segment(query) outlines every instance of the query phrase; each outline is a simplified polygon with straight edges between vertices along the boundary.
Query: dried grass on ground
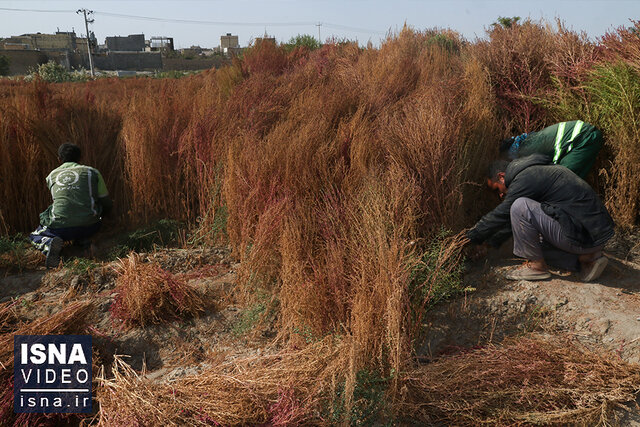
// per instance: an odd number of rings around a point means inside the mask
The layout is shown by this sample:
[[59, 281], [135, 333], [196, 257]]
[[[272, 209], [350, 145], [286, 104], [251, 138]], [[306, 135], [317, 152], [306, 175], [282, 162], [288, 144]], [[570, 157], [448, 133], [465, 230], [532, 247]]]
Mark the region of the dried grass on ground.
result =
[[[640, 367], [593, 353], [570, 342], [533, 336], [515, 339], [503, 344], [441, 359], [429, 365], [397, 374], [401, 393], [393, 408], [396, 421], [429, 425], [609, 425], [617, 420], [613, 409], [632, 403], [640, 390]], [[101, 378], [97, 396], [101, 404], [100, 423], [105, 426], [140, 425], [219, 425], [262, 424], [277, 425], [330, 424], [336, 421], [332, 416], [328, 394], [340, 387], [345, 375], [340, 368], [349, 356], [347, 343], [327, 339], [300, 350], [284, 351], [275, 356], [250, 357], [210, 367], [196, 376], [182, 378], [170, 383], [154, 383], [137, 374], [120, 360], [115, 364], [112, 378]]]
[[339, 378], [340, 372], [332, 371], [341, 355], [341, 348], [328, 339], [300, 350], [283, 351], [273, 356], [257, 356], [223, 363], [205, 370], [197, 375], [182, 378], [170, 383], [155, 383], [139, 375], [120, 360], [116, 360], [111, 376], [104, 372], [99, 382], [97, 397], [100, 402], [100, 425], [109, 426], [142, 425], [148, 426], [213, 425], [257, 425], [267, 423], [271, 425], [298, 425], [314, 421], [321, 421], [317, 412], [319, 399], [331, 389], [331, 378]]
[[155, 323], [176, 319], [185, 315], [196, 316], [204, 311], [207, 305], [202, 295], [182, 278], [162, 269], [159, 265], [152, 263], [143, 263], [138, 255], [132, 253], [125, 259], [120, 260], [116, 268], [119, 274], [116, 280], [115, 299], [110, 309], [112, 316], [123, 323], [124, 327], [143, 326]]
[[428, 424], [467, 425], [610, 425], [616, 421], [614, 410], [624, 404], [633, 406], [640, 389], [640, 366], [628, 364], [619, 359], [591, 352], [572, 342], [533, 336], [511, 340], [499, 346], [491, 345], [483, 349], [445, 358], [410, 372], [405, 381], [407, 400], [400, 405], [400, 411], [413, 414]]

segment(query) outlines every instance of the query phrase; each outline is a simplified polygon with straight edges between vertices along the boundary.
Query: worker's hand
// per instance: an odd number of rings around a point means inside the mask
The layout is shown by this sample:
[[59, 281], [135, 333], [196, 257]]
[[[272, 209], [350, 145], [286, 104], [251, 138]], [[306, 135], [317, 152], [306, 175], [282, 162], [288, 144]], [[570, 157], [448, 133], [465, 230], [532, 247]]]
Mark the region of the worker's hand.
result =
[[472, 261], [477, 261], [481, 259], [486, 257], [488, 253], [489, 247], [486, 243], [483, 243], [478, 245], [471, 243], [465, 247], [464, 253], [466, 257]]

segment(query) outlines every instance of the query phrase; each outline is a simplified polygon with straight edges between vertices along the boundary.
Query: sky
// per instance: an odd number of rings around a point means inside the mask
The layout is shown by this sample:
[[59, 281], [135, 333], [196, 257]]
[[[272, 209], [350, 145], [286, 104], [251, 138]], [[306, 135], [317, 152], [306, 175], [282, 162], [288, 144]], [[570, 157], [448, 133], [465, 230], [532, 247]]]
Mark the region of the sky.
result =
[[559, 17], [570, 30], [587, 33], [591, 40], [619, 27], [631, 25], [630, 19], [640, 20], [640, 0], [546, 0], [532, 1], [510, 0], [227, 0], [84, 0], [0, 0], [0, 37], [30, 33], [51, 33], [75, 30], [80, 36], [86, 33], [82, 16], [75, 13], [78, 9], [92, 9], [94, 21], [88, 29], [94, 32], [101, 45], [108, 36], [121, 36], [144, 33], [147, 40], [152, 36], [174, 37], [175, 48], [186, 48], [196, 44], [202, 47], [215, 47], [219, 45], [221, 35], [228, 33], [239, 35], [240, 46], [246, 46], [255, 38], [267, 34], [276, 38], [278, 42], [285, 42], [299, 34], [310, 34], [324, 41], [329, 38], [356, 40], [363, 46], [370, 42], [377, 47], [389, 32], [396, 33], [406, 24], [417, 30], [448, 28], [458, 32], [470, 40], [486, 36], [486, 30], [499, 16], [529, 18], [536, 21], [543, 19], [552, 24]]

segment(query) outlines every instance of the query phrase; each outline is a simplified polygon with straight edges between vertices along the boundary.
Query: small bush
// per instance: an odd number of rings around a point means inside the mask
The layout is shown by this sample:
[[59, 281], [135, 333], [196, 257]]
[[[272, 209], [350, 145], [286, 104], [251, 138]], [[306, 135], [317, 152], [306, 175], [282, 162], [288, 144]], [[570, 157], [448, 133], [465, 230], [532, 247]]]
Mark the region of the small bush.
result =
[[89, 259], [83, 258], [74, 258], [70, 263], [66, 263], [65, 266], [72, 274], [79, 275], [83, 275], [88, 273], [97, 268], [98, 264], [94, 261]]
[[242, 313], [242, 315], [238, 322], [234, 325], [232, 331], [234, 335], [239, 336], [248, 332], [258, 325], [267, 323], [273, 320], [276, 314], [277, 301], [270, 300], [270, 295], [264, 291], [258, 290], [253, 297], [255, 301], [249, 309]]
[[461, 235], [455, 236], [450, 231], [442, 229], [428, 244], [420, 256], [420, 260], [413, 269], [409, 285], [409, 294], [412, 313], [412, 325], [414, 325], [414, 338], [419, 338], [423, 315], [440, 302], [453, 297], [465, 291], [462, 279], [464, 268], [462, 257], [463, 240]]
[[366, 370], [357, 371], [355, 387], [353, 393], [353, 403], [351, 409], [347, 413], [345, 394], [345, 384], [340, 384], [337, 389], [330, 408], [325, 416], [329, 419], [331, 424], [338, 424], [347, 421], [349, 426], [366, 426], [377, 425], [379, 426], [394, 425], [388, 421], [390, 414], [390, 406], [385, 393], [388, 387], [389, 379], [383, 377], [377, 372]]
[[90, 77], [83, 71], [71, 72], [61, 65], [53, 61], [52, 61], [39, 65], [28, 77], [31, 79], [38, 77], [47, 82], [51, 83], [78, 82], [87, 81]]
[[165, 78], [173, 79], [177, 79], [185, 77], [191, 76], [198, 73], [197, 71], [190, 71], [172, 70], [167, 71], [158, 71], [153, 74], [153, 77], [161, 79]]
[[178, 318], [185, 315], [196, 316], [205, 310], [206, 304], [201, 294], [183, 279], [164, 270], [154, 263], [142, 263], [137, 255], [131, 254], [127, 259], [121, 260], [117, 268], [119, 273], [117, 278], [115, 291], [117, 295], [110, 310], [112, 317], [122, 322], [125, 327], [144, 326], [155, 323], [159, 323]]

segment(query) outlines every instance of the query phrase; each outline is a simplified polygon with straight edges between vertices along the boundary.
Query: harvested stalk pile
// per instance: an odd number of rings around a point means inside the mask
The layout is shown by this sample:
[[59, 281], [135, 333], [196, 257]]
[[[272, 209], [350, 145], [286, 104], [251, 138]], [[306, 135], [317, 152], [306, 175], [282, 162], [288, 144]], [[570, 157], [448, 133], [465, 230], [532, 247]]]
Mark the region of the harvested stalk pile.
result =
[[145, 263], [141, 261], [139, 256], [132, 253], [128, 258], [121, 260], [117, 268], [119, 275], [116, 280], [116, 297], [110, 311], [113, 317], [123, 322], [125, 327], [142, 326], [177, 318], [184, 315], [195, 316], [204, 311], [206, 304], [200, 293], [182, 278], [162, 269], [159, 265], [152, 263]]
[[334, 345], [330, 338], [301, 350], [286, 351], [270, 356], [258, 356], [222, 363], [194, 376], [185, 377], [170, 383], [156, 383], [139, 375], [121, 360], [116, 358], [113, 368], [113, 378], [105, 378], [104, 371], [99, 380], [97, 397], [100, 404], [99, 425], [108, 426], [143, 425], [147, 426], [210, 425], [254, 425], [266, 423], [270, 425], [292, 425], [322, 421], [314, 411], [323, 392], [327, 392], [331, 386], [330, 381], [340, 374], [333, 368], [340, 357], [342, 346]]
[[566, 341], [529, 337], [514, 340], [500, 346], [489, 346], [480, 350], [444, 358], [410, 373], [405, 382], [407, 398], [401, 406], [401, 413], [409, 413], [430, 424], [459, 425], [551, 425], [607, 425], [616, 420], [612, 410], [626, 403], [634, 402], [640, 389], [640, 366], [629, 364], [590, 352]]
[[[633, 401], [640, 388], [640, 367], [609, 359], [566, 342], [535, 337], [515, 339], [501, 346], [491, 346], [468, 353], [448, 357], [400, 376], [400, 399], [390, 405], [396, 421], [410, 424], [437, 425], [543, 425], [556, 424], [607, 425], [616, 419], [612, 409]], [[170, 383], [158, 383], [144, 378], [119, 359], [114, 363], [113, 378], [105, 378], [104, 371], [99, 381], [97, 396], [100, 403], [99, 424], [106, 426], [145, 425], [256, 425], [329, 424], [337, 420], [325, 410], [335, 404], [336, 394], [345, 380], [344, 363], [347, 356], [347, 339], [335, 345], [329, 338], [304, 349], [222, 363], [196, 375], [182, 378]]]

